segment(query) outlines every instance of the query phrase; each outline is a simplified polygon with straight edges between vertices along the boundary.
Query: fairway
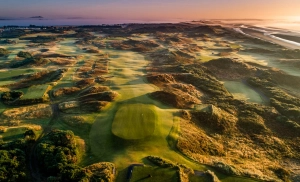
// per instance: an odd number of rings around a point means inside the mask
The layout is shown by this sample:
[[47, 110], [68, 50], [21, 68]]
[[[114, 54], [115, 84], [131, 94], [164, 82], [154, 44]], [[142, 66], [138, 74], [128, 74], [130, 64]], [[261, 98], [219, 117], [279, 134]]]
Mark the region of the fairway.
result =
[[246, 100], [249, 102], [253, 102], [263, 104], [264, 102], [264, 101], [258, 92], [257, 92], [247, 85], [242, 82], [238, 81], [224, 81], [224, 85], [229, 92], [236, 98], [242, 100]]
[[35, 85], [25, 89], [20, 90], [23, 91], [24, 95], [22, 98], [22, 100], [29, 99], [36, 99], [43, 98], [46, 94], [46, 92], [50, 89], [52, 88], [49, 85], [45, 84], [43, 85]]
[[8, 129], [6, 129], [8, 130], [0, 135], [0, 141], [2, 137], [3, 142], [4, 141], [12, 141], [16, 139], [20, 139], [24, 137], [24, 134], [27, 129], [28, 131], [28, 127], [13, 127]]
[[173, 182], [180, 181], [178, 172], [174, 169], [166, 168], [152, 167], [148, 166], [146, 167], [140, 166], [136, 166], [133, 168], [132, 175], [129, 181], [132, 182], [144, 181], [145, 182], [153, 182], [164, 181], [164, 182], [168, 181]]
[[138, 104], [125, 104], [127, 105], [122, 105], [118, 110], [114, 118], [114, 120], [112, 126], [112, 133], [117, 136], [121, 138], [129, 140], [132, 139], [142, 139], [153, 134], [157, 120], [158, 118], [155, 109], [156, 108], [152, 105]]
[[0, 79], [8, 79], [12, 77], [21, 75], [26, 74], [30, 74], [36, 72], [36, 70], [32, 69], [11, 69], [7, 70], [4, 70], [0, 71]]

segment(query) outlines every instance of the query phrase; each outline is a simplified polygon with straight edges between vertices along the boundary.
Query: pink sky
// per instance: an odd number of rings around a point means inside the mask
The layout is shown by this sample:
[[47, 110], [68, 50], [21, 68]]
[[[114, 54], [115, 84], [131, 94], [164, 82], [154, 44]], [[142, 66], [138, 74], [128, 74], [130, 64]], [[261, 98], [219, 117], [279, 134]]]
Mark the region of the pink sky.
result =
[[184, 19], [185, 20], [209, 19], [232, 18], [237, 19], [246, 18], [271, 19], [293, 17], [300, 20], [300, 0], [251, 0], [194, 0], [156, 0], [84, 0], [28, 0], [24, 1], [16, 0], [10, 0], [8, 1], [2, 1], [0, 9], [0, 17], [27, 17], [40, 15], [45, 17], [52, 18], [80, 17], [87, 18], [127, 19], [152, 20]]

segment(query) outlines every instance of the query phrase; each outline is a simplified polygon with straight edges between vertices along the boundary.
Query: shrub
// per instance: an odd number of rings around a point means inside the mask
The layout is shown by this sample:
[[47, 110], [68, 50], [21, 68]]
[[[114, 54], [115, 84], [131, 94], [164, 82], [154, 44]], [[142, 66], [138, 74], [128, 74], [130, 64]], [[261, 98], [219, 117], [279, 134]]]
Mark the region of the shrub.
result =
[[7, 56], [9, 53], [9, 51], [3, 48], [0, 48], [0, 57]]
[[37, 145], [37, 149], [39, 162], [40, 167], [47, 177], [48, 176], [55, 176], [62, 171], [63, 168], [70, 164], [73, 164], [77, 162], [77, 156], [75, 136], [74, 136], [73, 132], [69, 131], [54, 130], [44, 137], [41, 142]]
[[215, 174], [215, 173], [209, 170], [208, 170], [206, 171], [205, 172], [206, 176], [207, 175], [211, 182], [220, 182], [220, 180], [218, 178]]
[[25, 151], [26, 144], [24, 140], [17, 140], [17, 141], [6, 143], [0, 143], [0, 181], [28, 181], [26, 171], [27, 173], [26, 164], [26, 155], [24, 151]]
[[16, 55], [19, 57], [28, 58], [32, 58], [32, 56], [29, 52], [25, 52], [21, 51]]
[[160, 157], [154, 156], [147, 156], [146, 158], [153, 163], [161, 167], [165, 167], [166, 168], [170, 167], [173, 168], [178, 166], [172, 162], [167, 160]]
[[1, 94], [1, 98], [2, 102], [7, 103], [13, 101], [14, 101], [21, 98], [23, 96], [23, 92], [21, 91], [12, 91], [8, 92], [5, 92]]
[[214, 162], [214, 167], [221, 172], [225, 173], [224, 174], [232, 175], [236, 175], [240, 174], [238, 172], [234, 167], [222, 162]]

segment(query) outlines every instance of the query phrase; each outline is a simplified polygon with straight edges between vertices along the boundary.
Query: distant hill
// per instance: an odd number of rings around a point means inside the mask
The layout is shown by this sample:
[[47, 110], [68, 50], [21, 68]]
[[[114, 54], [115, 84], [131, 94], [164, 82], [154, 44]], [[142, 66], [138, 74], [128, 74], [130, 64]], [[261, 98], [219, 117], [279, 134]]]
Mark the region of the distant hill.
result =
[[32, 18], [45, 18], [41, 16], [32, 16], [34, 17], [29, 17]]

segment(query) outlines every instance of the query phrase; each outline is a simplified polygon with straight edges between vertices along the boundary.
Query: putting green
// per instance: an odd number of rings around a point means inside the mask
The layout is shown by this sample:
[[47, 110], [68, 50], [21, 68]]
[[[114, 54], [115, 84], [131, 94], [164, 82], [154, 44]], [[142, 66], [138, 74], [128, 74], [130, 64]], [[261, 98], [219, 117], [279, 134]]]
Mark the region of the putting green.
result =
[[114, 120], [112, 124], [112, 133], [117, 136], [121, 138], [129, 140], [136, 139], [142, 139], [153, 134], [155, 127], [156, 122], [158, 119], [155, 109], [156, 108], [152, 105], [138, 104], [125, 104], [127, 105], [122, 105], [118, 110], [114, 118]]

